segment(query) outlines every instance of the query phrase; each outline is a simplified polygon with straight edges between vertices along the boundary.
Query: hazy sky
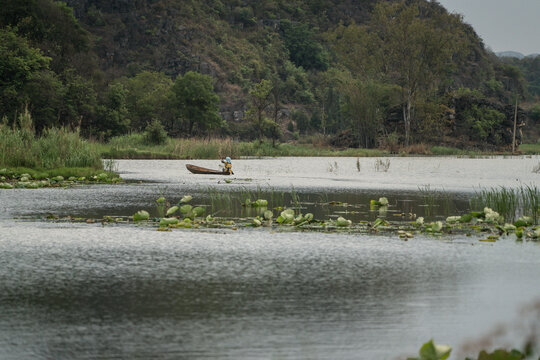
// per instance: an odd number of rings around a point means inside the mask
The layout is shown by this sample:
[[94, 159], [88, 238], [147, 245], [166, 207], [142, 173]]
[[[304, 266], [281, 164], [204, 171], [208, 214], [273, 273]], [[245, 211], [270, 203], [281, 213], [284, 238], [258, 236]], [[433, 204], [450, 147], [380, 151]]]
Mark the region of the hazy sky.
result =
[[540, 53], [540, 0], [438, 0], [448, 11], [462, 14], [466, 23], [471, 24], [477, 33], [484, 41], [485, 45], [491, 48], [494, 52], [505, 51], [517, 51], [527, 55], [533, 53]]

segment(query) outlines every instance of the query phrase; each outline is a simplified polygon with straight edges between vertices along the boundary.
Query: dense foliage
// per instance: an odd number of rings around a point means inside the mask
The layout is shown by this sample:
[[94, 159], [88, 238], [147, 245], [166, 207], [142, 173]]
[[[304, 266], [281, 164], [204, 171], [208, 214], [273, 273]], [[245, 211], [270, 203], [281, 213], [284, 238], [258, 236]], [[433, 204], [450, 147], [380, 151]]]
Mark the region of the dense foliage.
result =
[[[38, 134], [52, 126], [79, 127], [83, 135], [103, 139], [134, 132], [161, 135], [159, 123], [170, 136], [181, 137], [221, 135], [250, 140], [255, 138], [292, 139], [311, 134], [321, 134], [336, 146], [375, 147], [423, 142], [463, 147], [506, 147], [510, 145], [516, 96], [525, 107], [518, 112], [520, 121], [535, 128], [539, 60], [501, 61], [488, 51], [470, 26], [435, 2], [422, 0], [402, 1], [268, 0], [253, 2], [232, 0], [176, 1], [166, 0], [129, 2], [89, 0], [69, 0], [65, 3], [52, 0], [21, 0], [8, 2], [0, 8], [0, 114], [13, 124], [26, 107], [31, 111]], [[535, 142], [539, 134], [525, 131], [528, 142]]]

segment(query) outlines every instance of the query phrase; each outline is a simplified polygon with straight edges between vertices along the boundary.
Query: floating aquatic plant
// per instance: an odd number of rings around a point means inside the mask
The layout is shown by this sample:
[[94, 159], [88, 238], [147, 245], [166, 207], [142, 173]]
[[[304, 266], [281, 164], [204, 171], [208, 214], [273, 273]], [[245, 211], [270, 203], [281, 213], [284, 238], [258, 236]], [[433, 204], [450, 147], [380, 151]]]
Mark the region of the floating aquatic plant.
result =
[[337, 226], [344, 227], [350, 226], [352, 225], [352, 221], [350, 220], [348, 220], [340, 216], [340, 217], [337, 218], [336, 223]]
[[430, 341], [424, 344], [421, 348], [419, 352], [419, 357], [413, 358], [408, 358], [408, 360], [443, 360], [447, 359], [450, 355], [451, 351], [451, 347], [447, 345], [435, 345], [431, 339]]
[[170, 208], [169, 208], [166, 213], [166, 216], [168, 216], [172, 215], [179, 210], [179, 207], [178, 206], [174, 206]]
[[181, 198], [180, 203], [188, 203], [192, 200], [192, 196], [190, 195], [186, 195]]
[[139, 211], [133, 215], [133, 220], [136, 222], [147, 220], [149, 219], [149, 214], [148, 212], [144, 210], [141, 210]]

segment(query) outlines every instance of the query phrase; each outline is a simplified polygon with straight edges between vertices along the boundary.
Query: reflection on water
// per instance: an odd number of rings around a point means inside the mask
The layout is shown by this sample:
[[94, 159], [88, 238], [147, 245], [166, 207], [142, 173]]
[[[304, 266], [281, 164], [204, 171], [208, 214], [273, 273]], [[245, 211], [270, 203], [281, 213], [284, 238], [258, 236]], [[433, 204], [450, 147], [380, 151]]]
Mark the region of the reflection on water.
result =
[[[494, 246], [480, 246], [463, 237], [449, 242], [422, 237], [405, 243], [397, 238], [303, 233], [285, 234], [245, 230], [214, 233], [210, 232], [177, 231], [165, 234], [145, 229], [75, 225], [46, 224], [29, 227], [27, 223], [4, 223], [0, 228], [0, 347], [8, 360], [27, 357], [50, 358], [232, 358], [341, 358], [390, 359], [403, 353], [413, 354], [422, 342], [432, 337], [457, 345], [466, 338], [487, 330], [497, 322], [512, 318], [518, 305], [537, 295], [538, 263], [539, 248], [533, 244], [498, 243]], [[17, 237], [8, 236], [8, 230], [17, 232]]]
[[[346, 160], [338, 160], [338, 173], [326, 174], [318, 181], [276, 158], [263, 169], [256, 160], [235, 161], [235, 173], [244, 167], [256, 176], [227, 184], [218, 178], [198, 178], [175, 170], [179, 162], [121, 162], [127, 177], [163, 182], [74, 188], [0, 191], [0, 359], [51, 359], [95, 358], [158, 359], [200, 358], [249, 359], [396, 359], [415, 354], [422, 343], [430, 339], [456, 346], [492, 329], [497, 323], [514, 320], [520, 306], [539, 296], [540, 248], [536, 243], [516, 243], [511, 239], [502, 239], [493, 244], [479, 243], [475, 237], [458, 236], [438, 238], [418, 236], [406, 242], [395, 236], [357, 235], [317, 233], [273, 233], [264, 229], [217, 230], [158, 232], [148, 228], [78, 224], [59, 224], [30, 220], [49, 213], [87, 217], [131, 214], [140, 209], [153, 210], [155, 199], [162, 195], [174, 203], [187, 193], [197, 202], [222, 216], [250, 216], [249, 210], [239, 205], [248, 196], [265, 197], [273, 206], [294, 205], [292, 187], [297, 194], [302, 212], [312, 211], [319, 217], [342, 215], [352, 219], [372, 219], [380, 214], [369, 210], [369, 200], [387, 196], [391, 205], [386, 216], [395, 221], [410, 213], [425, 215], [427, 200], [404, 179], [403, 190], [353, 186], [351, 174], [345, 172]], [[471, 189], [455, 188], [446, 190], [429, 211], [433, 218], [467, 210]], [[275, 164], [291, 171], [288, 185], [280, 175], [267, 184]], [[446, 180], [434, 175], [428, 183], [438, 190]], [[406, 166], [401, 160], [391, 159], [390, 170]], [[525, 170], [527, 160], [517, 160]], [[14, 221], [13, 217], [25, 217], [25, 221]], [[332, 201], [349, 204], [328, 205]], [[370, 171], [363, 164], [361, 173]], [[411, 170], [419, 165], [412, 161]]]

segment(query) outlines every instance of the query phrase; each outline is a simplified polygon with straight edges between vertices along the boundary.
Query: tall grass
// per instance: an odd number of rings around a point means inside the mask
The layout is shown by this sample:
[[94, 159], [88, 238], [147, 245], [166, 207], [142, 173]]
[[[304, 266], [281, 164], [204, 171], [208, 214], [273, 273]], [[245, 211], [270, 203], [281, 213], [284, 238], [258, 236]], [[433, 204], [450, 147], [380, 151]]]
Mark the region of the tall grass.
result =
[[540, 219], [539, 215], [540, 199], [540, 188], [534, 185], [524, 185], [517, 188], [505, 188], [505, 187], [485, 189], [477, 192], [471, 200], [471, 209], [480, 210], [484, 207], [489, 207], [496, 211], [508, 221], [514, 220], [520, 216], [531, 216], [536, 224]]
[[351, 156], [355, 157], [376, 156], [383, 156], [384, 152], [372, 149], [354, 149], [338, 150], [322, 146], [310, 144], [280, 144], [273, 146], [271, 142], [244, 142], [236, 141], [230, 138], [178, 139], [168, 138], [164, 145], [152, 145], [145, 142], [144, 137], [140, 134], [132, 134], [113, 138], [105, 145], [101, 146], [102, 156], [108, 158], [151, 158], [188, 159], [214, 159], [227, 156], [237, 157], [287, 156]]
[[78, 131], [72, 131], [65, 128], [52, 128], [44, 131], [40, 137], [35, 137], [30, 114], [26, 111], [19, 116], [17, 124], [10, 128], [4, 121], [0, 126], [0, 167], [21, 167], [45, 169], [79, 167], [90, 167], [98, 169], [103, 168], [98, 149], [92, 144], [81, 138]]

